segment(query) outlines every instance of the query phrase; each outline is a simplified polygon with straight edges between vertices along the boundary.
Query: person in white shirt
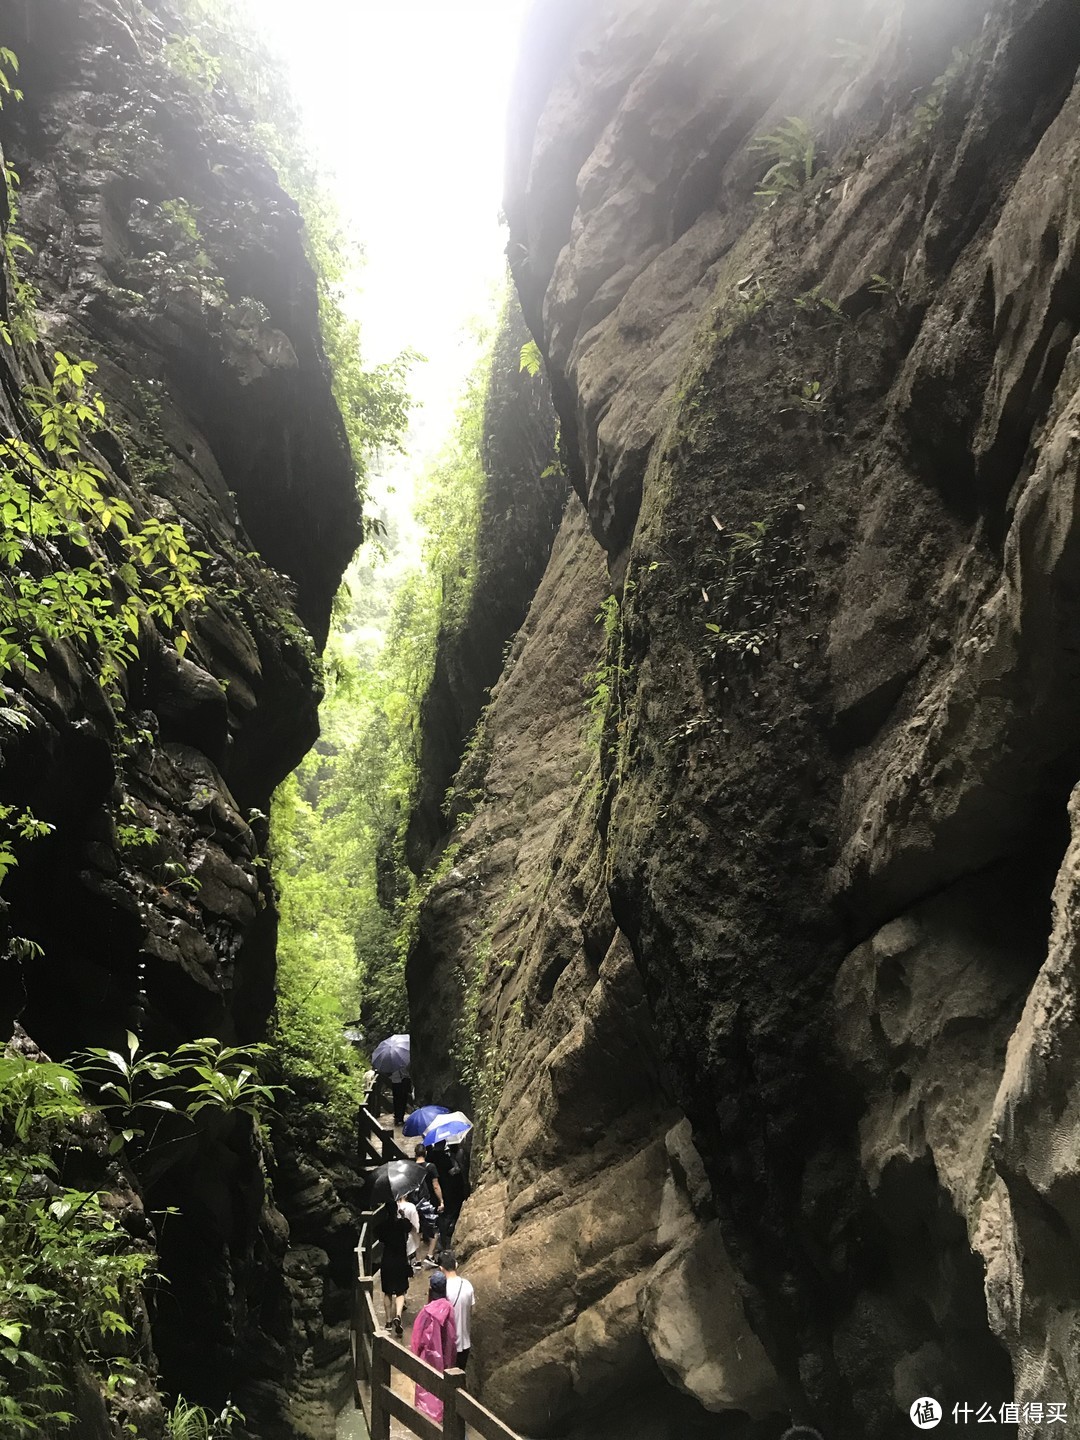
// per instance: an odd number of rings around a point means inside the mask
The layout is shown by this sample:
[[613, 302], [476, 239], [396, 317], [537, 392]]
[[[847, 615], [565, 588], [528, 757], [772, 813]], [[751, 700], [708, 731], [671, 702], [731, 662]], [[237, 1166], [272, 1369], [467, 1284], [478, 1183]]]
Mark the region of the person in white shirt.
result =
[[471, 1319], [475, 1297], [474, 1288], [470, 1282], [457, 1274], [457, 1264], [455, 1252], [445, 1249], [439, 1256], [440, 1268], [446, 1276], [446, 1297], [453, 1306], [457, 1341], [457, 1368], [466, 1369], [471, 1347]]
[[400, 1197], [397, 1202], [399, 1212], [407, 1218], [411, 1227], [407, 1243], [407, 1257], [412, 1269], [420, 1268], [416, 1261], [418, 1243], [420, 1239], [420, 1223], [418, 1210], [414, 1203], [406, 1197]]

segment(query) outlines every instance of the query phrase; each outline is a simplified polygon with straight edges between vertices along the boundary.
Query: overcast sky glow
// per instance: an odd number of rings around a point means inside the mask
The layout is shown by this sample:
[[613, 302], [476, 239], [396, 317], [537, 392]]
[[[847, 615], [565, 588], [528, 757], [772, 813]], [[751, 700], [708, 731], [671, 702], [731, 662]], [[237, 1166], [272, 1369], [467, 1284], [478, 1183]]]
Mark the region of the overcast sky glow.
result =
[[411, 346], [429, 359], [415, 374], [414, 389], [424, 405], [418, 438], [421, 451], [429, 451], [452, 418], [454, 402], [476, 351], [465, 338], [470, 320], [490, 317], [491, 296], [503, 272], [505, 239], [499, 228], [506, 102], [525, 0], [259, 0], [252, 7], [267, 35], [289, 65], [295, 95], [305, 115], [311, 146], [332, 175], [332, 186], [349, 229], [366, 253], [360, 309], [366, 360], [374, 364]]

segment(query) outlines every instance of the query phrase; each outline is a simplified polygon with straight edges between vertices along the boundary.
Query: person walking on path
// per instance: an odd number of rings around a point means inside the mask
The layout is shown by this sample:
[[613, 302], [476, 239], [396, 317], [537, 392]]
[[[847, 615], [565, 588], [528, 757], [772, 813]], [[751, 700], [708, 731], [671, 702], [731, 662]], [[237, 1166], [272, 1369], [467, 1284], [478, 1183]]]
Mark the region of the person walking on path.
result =
[[390, 1080], [393, 1098], [393, 1106], [395, 1126], [400, 1129], [404, 1122], [406, 1110], [411, 1096], [411, 1082], [408, 1069], [404, 1067], [390, 1073]]
[[460, 1151], [451, 1152], [445, 1143], [441, 1141], [429, 1149], [429, 1158], [435, 1165], [439, 1179], [444, 1204], [439, 1216], [439, 1228], [442, 1247], [449, 1248], [455, 1226], [466, 1196], [466, 1183], [460, 1160]]
[[443, 1250], [439, 1257], [439, 1263], [446, 1280], [446, 1295], [454, 1310], [457, 1345], [457, 1367], [466, 1369], [471, 1346], [471, 1319], [475, 1296], [474, 1288], [468, 1280], [458, 1275], [456, 1255], [452, 1250]]
[[385, 1204], [375, 1225], [375, 1234], [383, 1246], [379, 1272], [383, 1299], [386, 1328], [400, 1338], [403, 1332], [401, 1319], [412, 1273], [408, 1251], [409, 1243], [420, 1230], [415, 1206], [400, 1199]]
[[[411, 1351], [441, 1373], [454, 1366], [457, 1352], [457, 1339], [453, 1307], [446, 1297], [446, 1277], [442, 1270], [436, 1270], [429, 1277], [429, 1299], [417, 1316], [413, 1325], [410, 1344]], [[415, 1408], [437, 1422], [442, 1422], [444, 1406], [442, 1401], [418, 1384], [415, 1388], [414, 1400]]]
[[414, 1161], [425, 1169], [425, 1178], [412, 1194], [419, 1216], [421, 1241], [417, 1248], [418, 1265], [423, 1263], [433, 1267], [435, 1262], [431, 1259], [435, 1246], [438, 1227], [438, 1218], [444, 1209], [443, 1198], [436, 1167], [426, 1159], [423, 1143], [419, 1141], [414, 1148]]

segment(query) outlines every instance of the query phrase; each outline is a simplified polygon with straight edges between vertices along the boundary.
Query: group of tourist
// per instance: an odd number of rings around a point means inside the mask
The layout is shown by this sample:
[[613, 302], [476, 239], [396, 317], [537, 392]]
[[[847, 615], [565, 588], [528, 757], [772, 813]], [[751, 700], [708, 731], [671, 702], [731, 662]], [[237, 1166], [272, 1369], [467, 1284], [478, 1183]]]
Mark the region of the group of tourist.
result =
[[[423, 1270], [444, 1268], [442, 1258], [448, 1253], [456, 1223], [466, 1196], [465, 1166], [463, 1159], [442, 1143], [427, 1149], [419, 1142], [414, 1149], [415, 1163], [422, 1173], [414, 1189], [384, 1204], [374, 1228], [375, 1235], [381, 1244], [380, 1282], [384, 1300], [387, 1328], [402, 1336], [401, 1318], [412, 1275]], [[442, 1253], [438, 1263], [434, 1258], [437, 1243]]]
[[[457, 1273], [457, 1259], [450, 1245], [467, 1192], [468, 1163], [460, 1144], [451, 1145], [444, 1141], [428, 1146], [418, 1140], [413, 1151], [418, 1177], [414, 1189], [385, 1203], [374, 1224], [374, 1235], [381, 1245], [380, 1276], [386, 1332], [403, 1337], [403, 1314], [412, 1277], [428, 1270], [428, 1298], [414, 1320], [410, 1340], [412, 1351], [439, 1371], [467, 1366], [471, 1345], [470, 1327], [475, 1295], [472, 1284]], [[395, 1127], [403, 1125], [413, 1094], [407, 1068], [390, 1073]], [[442, 1420], [443, 1402], [418, 1384], [415, 1397], [416, 1408], [436, 1420]], [[370, 1104], [378, 1107], [378, 1077], [372, 1069], [364, 1078]]]
[[[442, 1250], [437, 1262], [431, 1261], [427, 1301], [414, 1319], [409, 1348], [438, 1371], [467, 1367], [471, 1345], [471, 1318], [475, 1296], [472, 1284], [457, 1272], [457, 1257], [452, 1250]], [[400, 1338], [403, 1333], [402, 1316], [412, 1267], [407, 1257], [405, 1235], [415, 1238], [419, 1234], [414, 1203], [402, 1198], [385, 1206], [374, 1230], [383, 1247], [380, 1276], [387, 1330]], [[443, 1402], [418, 1384], [415, 1396], [416, 1407], [436, 1420], [442, 1420]]]

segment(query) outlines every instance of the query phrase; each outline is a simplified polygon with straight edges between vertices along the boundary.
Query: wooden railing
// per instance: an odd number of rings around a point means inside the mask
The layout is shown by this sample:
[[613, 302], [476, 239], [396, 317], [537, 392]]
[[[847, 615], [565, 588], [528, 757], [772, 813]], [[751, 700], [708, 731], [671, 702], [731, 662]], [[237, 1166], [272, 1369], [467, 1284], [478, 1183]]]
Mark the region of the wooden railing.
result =
[[[374, 1300], [374, 1276], [371, 1272], [372, 1224], [379, 1211], [365, 1211], [357, 1250], [358, 1272], [352, 1319], [352, 1344], [354, 1383], [354, 1405], [363, 1411], [371, 1440], [390, 1440], [390, 1421], [394, 1418], [422, 1440], [466, 1440], [466, 1425], [483, 1440], [522, 1440], [517, 1434], [464, 1390], [466, 1374], [456, 1367], [441, 1373], [412, 1353], [406, 1346], [380, 1333]], [[421, 1412], [392, 1389], [394, 1371], [401, 1373], [442, 1401], [445, 1410], [440, 1424]]]
[[407, 1158], [395, 1140], [392, 1129], [382, 1125], [366, 1104], [358, 1110], [357, 1129], [357, 1145], [358, 1165], [362, 1172], [391, 1160]]

